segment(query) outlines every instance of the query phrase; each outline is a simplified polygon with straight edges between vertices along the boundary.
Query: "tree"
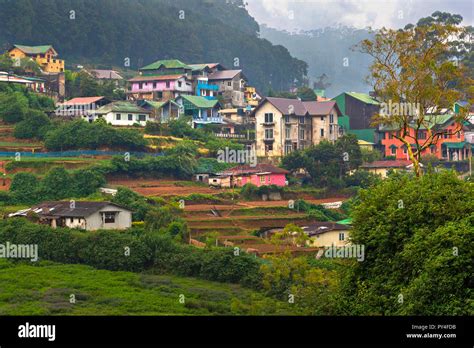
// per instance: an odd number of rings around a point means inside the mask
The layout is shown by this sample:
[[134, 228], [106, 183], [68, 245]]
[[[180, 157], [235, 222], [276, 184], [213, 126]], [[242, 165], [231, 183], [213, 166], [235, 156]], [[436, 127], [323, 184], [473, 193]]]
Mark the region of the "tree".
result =
[[85, 169], [79, 170], [73, 173], [72, 177], [73, 181], [73, 191], [74, 195], [80, 197], [84, 197], [92, 194], [97, 191], [97, 189], [106, 184], [106, 181], [104, 176], [96, 171]]
[[63, 199], [71, 196], [73, 189], [72, 184], [72, 179], [70, 175], [64, 167], [54, 167], [48, 171], [43, 179], [40, 184], [40, 191], [41, 199], [45, 200], [50, 199]]
[[474, 241], [472, 232], [474, 204], [474, 186], [457, 178], [456, 172], [447, 171], [439, 173], [429, 173], [415, 179], [409, 174], [395, 174], [373, 187], [359, 192], [359, 202], [352, 207], [353, 227], [351, 231], [351, 243], [365, 246], [365, 262], [355, 262], [350, 265], [344, 287], [344, 292], [348, 307], [347, 314], [418, 315], [449, 315], [472, 314], [473, 259]]
[[9, 55], [7, 54], [9, 53], [5, 53], [1, 55], [0, 56], [0, 71], [10, 72], [13, 67], [13, 61]]
[[147, 202], [145, 197], [141, 196], [135, 192], [125, 187], [119, 187], [116, 194], [111, 201], [133, 211], [132, 216], [133, 221], [143, 221], [151, 207]]
[[317, 97], [315, 93], [312, 88], [306, 87], [301, 87], [297, 89], [297, 97], [303, 101], [316, 101]]
[[[416, 175], [420, 176], [422, 172], [419, 164], [422, 152], [434, 144], [443, 135], [444, 130], [432, 126], [437, 123], [437, 117], [425, 113], [430, 109], [451, 108], [455, 102], [464, 99], [472, 105], [474, 94], [474, 81], [466, 75], [466, 67], [448, 59], [453, 46], [450, 38], [462, 36], [465, 32], [465, 28], [461, 28], [455, 25], [457, 20], [444, 23], [436, 20], [416, 26], [408, 26], [404, 29], [396, 30], [383, 28], [378, 31], [373, 40], [364, 40], [359, 46], [361, 51], [370, 55], [374, 60], [370, 70], [369, 79], [378, 98], [386, 105], [394, 105], [398, 108], [391, 110], [383, 110], [373, 118], [373, 125], [391, 125], [401, 132], [394, 136], [406, 146], [409, 157], [413, 164]], [[459, 125], [454, 135], [461, 131], [462, 125], [468, 118], [467, 110], [463, 110], [458, 114], [454, 115], [454, 121]], [[420, 129], [427, 129], [426, 139], [420, 137]], [[415, 146], [413, 150], [411, 144]]]
[[9, 191], [13, 194], [14, 199], [19, 203], [31, 203], [36, 201], [39, 187], [39, 182], [37, 178], [34, 174], [28, 173], [18, 173], [14, 175], [11, 184]]
[[51, 123], [51, 122], [47, 115], [43, 111], [37, 110], [29, 110], [22, 121], [18, 122], [15, 126], [14, 131], [14, 136], [17, 138], [24, 138], [28, 139], [33, 138], [43, 139]]
[[27, 99], [22, 92], [16, 91], [14, 92], [10, 92], [0, 93], [0, 116], [4, 122], [9, 123], [15, 123], [21, 121], [24, 117], [28, 109], [29, 104]]

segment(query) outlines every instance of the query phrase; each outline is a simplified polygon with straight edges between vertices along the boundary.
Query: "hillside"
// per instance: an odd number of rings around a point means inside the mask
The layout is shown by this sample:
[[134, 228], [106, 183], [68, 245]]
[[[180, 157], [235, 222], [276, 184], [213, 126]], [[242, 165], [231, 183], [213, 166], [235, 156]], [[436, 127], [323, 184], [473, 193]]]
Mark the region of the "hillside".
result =
[[[0, 302], [0, 315], [229, 315], [233, 314], [256, 315], [267, 315], [272, 314], [287, 315], [296, 313], [287, 303], [266, 297], [259, 293], [234, 284], [225, 284], [197, 279], [173, 276], [97, 270], [83, 265], [65, 265], [42, 261], [39, 265], [13, 263], [0, 259], [0, 280], [3, 284], [0, 296], [5, 300]], [[76, 303], [70, 303], [71, 293], [75, 296]], [[184, 303], [180, 303], [180, 295], [184, 295]]]
[[[298, 34], [285, 31], [281, 31], [262, 25], [260, 29], [261, 37], [266, 39], [275, 44], [286, 46], [292, 55], [307, 62], [308, 64], [308, 73], [311, 83], [318, 81], [318, 77], [324, 74], [328, 77], [326, 82], [330, 84], [326, 89], [326, 96], [333, 97], [344, 91], [348, 91], [369, 92], [370, 86], [365, 83], [365, 78], [369, 73], [368, 68], [371, 62], [370, 57], [353, 50], [353, 46], [365, 39], [372, 37], [368, 30], [343, 27], [339, 28], [329, 28], [299, 33]], [[347, 66], [344, 66], [344, 58], [347, 58]]]
[[6, 49], [10, 44], [17, 43], [28, 45], [52, 44], [66, 61], [83, 64], [90, 63], [103, 67], [112, 65], [123, 66], [128, 57], [130, 61], [130, 68], [134, 69], [159, 59], [176, 58], [188, 63], [211, 62], [219, 62], [230, 68], [242, 68], [252, 84], [266, 92], [271, 83], [274, 89], [288, 89], [295, 79], [301, 81], [307, 69], [306, 63], [291, 56], [286, 48], [272, 45], [269, 41], [258, 38], [258, 25], [248, 13], [240, 0], [231, 1], [207, 0], [194, 1], [178, 0], [27, 0], [18, 1], [0, 0], [0, 47]]

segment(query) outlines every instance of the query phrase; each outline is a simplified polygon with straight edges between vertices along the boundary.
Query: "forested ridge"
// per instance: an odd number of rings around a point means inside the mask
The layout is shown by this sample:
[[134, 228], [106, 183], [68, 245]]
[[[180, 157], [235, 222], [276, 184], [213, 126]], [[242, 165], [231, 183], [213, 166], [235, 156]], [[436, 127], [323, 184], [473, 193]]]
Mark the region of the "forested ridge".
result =
[[112, 66], [123, 67], [128, 57], [130, 62], [130, 68], [134, 69], [159, 59], [177, 58], [187, 63], [220, 62], [228, 68], [243, 69], [252, 84], [265, 91], [269, 88], [287, 90], [295, 80], [302, 81], [307, 69], [306, 63], [291, 56], [285, 47], [272, 45], [269, 41], [258, 38], [259, 26], [244, 7], [242, 0], [227, 1], [211, 0], [5, 0], [0, 0], [0, 46], [5, 49], [12, 44], [39, 45], [52, 44], [67, 63], [94, 64], [103, 67]]

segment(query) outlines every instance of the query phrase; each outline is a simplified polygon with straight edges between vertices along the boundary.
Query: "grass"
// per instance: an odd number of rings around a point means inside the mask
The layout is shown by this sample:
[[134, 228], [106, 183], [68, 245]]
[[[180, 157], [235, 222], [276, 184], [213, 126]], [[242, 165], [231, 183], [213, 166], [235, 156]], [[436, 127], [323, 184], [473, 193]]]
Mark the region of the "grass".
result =
[[[66, 265], [44, 261], [34, 264], [27, 262], [15, 263], [0, 258], [0, 315], [229, 315], [233, 314], [254, 315], [288, 315], [297, 314], [287, 303], [268, 298], [259, 293], [234, 284], [225, 284], [184, 277], [138, 273], [105, 271], [82, 265]], [[75, 303], [70, 302], [71, 294], [77, 299]], [[184, 295], [184, 303], [180, 303], [180, 295]]]
[[0, 141], [0, 147], [34, 147], [38, 148], [42, 147], [42, 144], [40, 143], [36, 143], [18, 142], [10, 142]]

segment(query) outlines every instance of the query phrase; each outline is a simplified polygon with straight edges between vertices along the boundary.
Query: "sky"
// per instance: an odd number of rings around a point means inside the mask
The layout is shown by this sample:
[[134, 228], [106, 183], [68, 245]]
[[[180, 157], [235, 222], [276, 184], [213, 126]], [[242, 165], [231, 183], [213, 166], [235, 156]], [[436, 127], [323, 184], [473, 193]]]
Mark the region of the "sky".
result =
[[265, 24], [270, 27], [288, 31], [309, 30], [340, 25], [351, 26], [358, 28], [372, 27], [377, 28], [385, 27], [398, 28], [403, 27], [409, 23], [416, 23], [419, 18], [428, 16], [437, 10], [461, 15], [464, 19], [463, 25], [474, 25], [474, 0], [244, 0], [247, 4], [247, 9], [259, 24]]

